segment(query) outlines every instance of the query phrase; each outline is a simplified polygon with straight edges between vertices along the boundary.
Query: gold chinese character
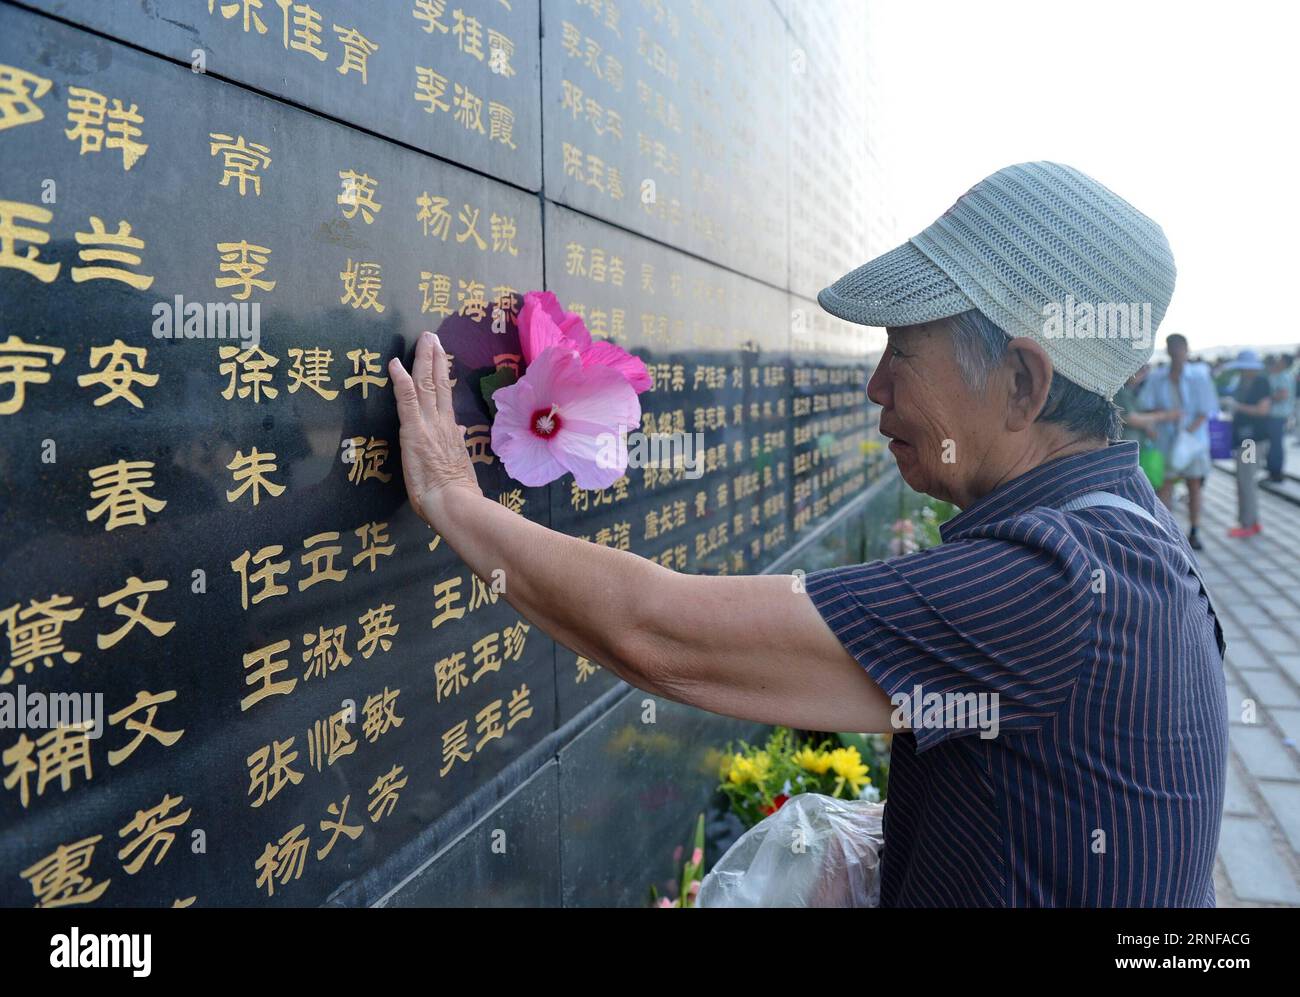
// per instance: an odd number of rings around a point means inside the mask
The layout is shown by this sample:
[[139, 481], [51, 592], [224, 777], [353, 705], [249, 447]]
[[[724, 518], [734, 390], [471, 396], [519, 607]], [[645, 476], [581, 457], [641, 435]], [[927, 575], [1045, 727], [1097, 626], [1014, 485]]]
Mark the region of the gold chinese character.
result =
[[255, 143], [247, 143], [243, 136], [234, 137], [219, 133], [210, 133], [210, 153], [213, 157], [221, 153], [223, 160], [223, 173], [219, 185], [228, 187], [232, 180], [238, 182], [240, 196], [245, 196], [248, 184], [252, 184], [255, 196], [260, 196], [260, 175], [257, 171], [271, 166], [270, 150], [267, 146]]
[[473, 757], [467, 749], [468, 744], [467, 721], [462, 721], [442, 733], [443, 758], [446, 763], [439, 771], [440, 777], [444, 777], [457, 760], [468, 762]]
[[284, 491], [286, 486], [273, 482], [264, 476], [277, 470], [275, 452], [262, 453], [254, 446], [247, 457], [238, 449], [231, 462], [226, 467], [233, 472], [234, 481], [241, 484], [235, 489], [226, 492], [228, 502], [233, 503], [251, 487], [253, 506], [258, 505], [260, 498], [260, 489], [264, 488], [274, 497], [278, 496]]
[[496, 699], [475, 714], [475, 718], [478, 724], [477, 732], [482, 735], [476, 744], [474, 749], [476, 753], [481, 750], [485, 744], [495, 739], [500, 739], [504, 737], [505, 731], [501, 721], [501, 711], [502, 699]]
[[448, 32], [448, 26], [439, 22], [445, 11], [446, 0], [415, 0], [413, 14], [416, 19], [423, 21], [422, 30], [430, 34], [436, 29], [445, 34]]
[[373, 573], [378, 556], [391, 556], [396, 546], [389, 542], [387, 531], [389, 525], [385, 522], [373, 522], [364, 525], [353, 531], [362, 543], [362, 550], [353, 557], [351, 566], [355, 567], [369, 559], [371, 572]]
[[389, 690], [386, 686], [381, 694], [375, 694], [367, 697], [362, 708], [363, 717], [362, 730], [368, 742], [373, 743], [380, 736], [392, 728], [401, 726], [405, 719], [395, 713], [395, 704], [400, 690]]
[[175, 621], [161, 622], [144, 616], [144, 608], [150, 593], [162, 591], [168, 587], [168, 582], [163, 579], [146, 582], [132, 575], [122, 589], [98, 598], [98, 605], [101, 610], [132, 596], [138, 596], [134, 609], [119, 604], [115, 608], [115, 614], [126, 617], [127, 623], [112, 633], [97, 635], [97, 646], [101, 650], [113, 647], [137, 624], [142, 625], [155, 637], [163, 637], [175, 627]]
[[[261, 584], [262, 588], [251, 600], [251, 604], [256, 604], [268, 598], [286, 594], [289, 588], [275, 582], [276, 575], [286, 573], [289, 569], [290, 564], [288, 559], [278, 562], [270, 560], [276, 555], [283, 553], [283, 545], [263, 546], [254, 555], [247, 551], [231, 562], [231, 569], [240, 575], [242, 608], [247, 610], [250, 604], [248, 593], [249, 582]], [[252, 564], [263, 565], [250, 574], [247, 570], [251, 555]]]
[[267, 800], [274, 798], [286, 784], [298, 785], [304, 777], [303, 773], [292, 769], [290, 764], [298, 758], [298, 751], [291, 751], [295, 738], [291, 737], [284, 741], [277, 740], [256, 750], [245, 759], [249, 769], [250, 783], [247, 795], [258, 794], [257, 799], [249, 805], [253, 808], [261, 807]]
[[96, 885], [87, 873], [91, 864], [95, 845], [102, 839], [102, 835], [95, 835], [67, 845], [59, 845], [56, 850], [19, 873], [22, 878], [28, 880], [39, 907], [54, 908], [95, 902], [104, 892], [112, 880], [106, 880]]
[[[177, 697], [176, 690], [156, 694], [143, 690], [138, 690], [134, 701], [109, 716], [110, 726], [119, 724], [136, 735], [124, 747], [108, 751], [109, 766], [116, 766], [131, 756], [144, 741], [146, 737], [151, 737], [167, 748], [173, 745], [184, 735], [185, 730], [165, 731], [153, 726], [159, 704], [174, 701]], [[138, 719], [133, 715], [144, 711], [144, 719]]]
[[13, 66], [0, 64], [0, 131], [13, 127], [42, 120], [45, 115], [35, 102], [48, 92], [53, 82]]
[[456, 236], [457, 242], [462, 243], [471, 237], [480, 251], [485, 250], [487, 245], [483, 238], [476, 232], [476, 227], [480, 210], [476, 208], [472, 209], [469, 204], [464, 204], [460, 211], [458, 220], [466, 226], [465, 230]]
[[317, 634], [303, 634], [303, 641], [306, 649], [302, 653], [302, 659], [308, 666], [302, 677], [305, 682], [313, 677], [323, 678], [327, 673], [335, 670], [340, 666], [346, 667], [353, 660], [344, 647], [347, 624], [334, 628], [320, 627]]
[[[348, 570], [334, 567], [334, 558], [342, 553], [342, 546], [337, 543], [340, 537], [339, 531], [328, 531], [311, 536], [304, 540], [305, 553], [300, 558], [303, 567], [311, 566], [311, 575], [298, 581], [298, 590], [302, 591], [320, 582], [327, 581], [343, 581]], [[317, 546], [328, 543], [328, 546]]]
[[[256, 30], [258, 34], [267, 34], [267, 28], [258, 13], [262, 8], [262, 0], [236, 0], [236, 2], [222, 3], [220, 10], [222, 17], [228, 20], [232, 19], [242, 11], [243, 19], [243, 30], [246, 34], [251, 29]], [[209, 14], [213, 13], [216, 0], [208, 0]]]
[[282, 886], [291, 880], [300, 878], [311, 839], [301, 837], [306, 824], [298, 824], [279, 839], [277, 844], [267, 843], [262, 854], [255, 862], [255, 868], [258, 872], [257, 888], [266, 887], [268, 896], [274, 896], [274, 881], [277, 876]]
[[12, 683], [16, 671], [21, 668], [28, 674], [34, 671], [34, 665], [38, 660], [48, 668], [53, 667], [56, 654], [67, 664], [77, 663], [81, 656], [80, 652], [67, 650], [63, 644], [62, 629], [64, 625], [81, 617], [83, 609], [72, 610], [66, 607], [72, 602], [71, 596], [54, 595], [44, 601], [32, 600], [26, 609], [20, 609], [22, 603], [16, 603], [0, 613], [0, 623], [5, 624], [11, 658], [0, 677], [0, 685]]
[[466, 675], [465, 651], [457, 651], [452, 654], [438, 660], [434, 665], [435, 679], [435, 694], [437, 703], [450, 697], [469, 685], [469, 680]]
[[154, 461], [118, 461], [113, 464], [100, 466], [88, 472], [94, 486], [89, 497], [103, 501], [86, 513], [87, 520], [93, 522], [106, 512], [105, 532], [125, 525], [146, 525], [145, 511], [158, 513], [168, 502], [145, 495], [145, 490], [153, 487], [152, 472]]
[[380, 314], [385, 310], [385, 306], [377, 300], [377, 295], [382, 288], [381, 265], [377, 263], [359, 261], [354, 265], [350, 257], [345, 270], [339, 274], [344, 286], [344, 294], [339, 301], [343, 304], [351, 304], [354, 309], [371, 308]]
[[12, 334], [0, 346], [0, 387], [12, 385], [13, 393], [8, 399], [0, 399], [0, 415], [11, 415], [21, 410], [25, 401], [25, 385], [48, 383], [52, 375], [45, 369], [52, 359], [54, 364], [60, 363], [65, 354], [64, 348], [27, 343]]
[[[221, 393], [222, 398], [231, 400], [236, 392], [241, 399], [247, 398], [251, 392], [254, 404], [260, 403], [262, 393], [272, 399], [278, 396], [278, 390], [270, 385], [272, 376], [268, 368], [278, 365], [278, 360], [255, 347], [241, 351], [237, 346], [221, 346], [219, 350], [219, 359], [228, 361], [219, 365], [219, 373], [229, 377], [228, 385]], [[236, 390], [237, 373], [241, 384]]]
[[295, 687], [298, 679], [294, 677], [274, 682], [272, 678], [289, 667], [287, 659], [277, 657], [289, 649], [290, 642], [287, 638], [243, 655], [244, 669], [252, 669], [245, 676], [246, 685], [256, 688], [241, 700], [241, 711], [246, 711], [253, 705], [273, 695], [288, 695]]
[[57, 727], [47, 732], [35, 742], [38, 761], [37, 796], [41, 796], [46, 785], [57, 780], [63, 792], [67, 792], [72, 786], [74, 774], [79, 770], [87, 781], [92, 778], [89, 731], [90, 720], [79, 724]]
[[405, 767], [395, 764], [388, 772], [378, 778], [369, 790], [371, 797], [367, 807], [372, 822], [377, 822], [383, 817], [391, 814], [396, 805], [399, 790], [406, 786], [408, 779], [403, 776], [398, 782], [398, 778], [402, 773]]
[[506, 726], [507, 730], [512, 729], [515, 724], [533, 715], [533, 711], [529, 699], [529, 688], [524, 685], [517, 689], [512, 691], [511, 698], [508, 704], [509, 720]]
[[320, 830], [333, 832], [326, 846], [318, 851], [316, 856], [318, 860], [323, 860], [332, 849], [340, 833], [346, 834], [350, 840], [354, 840], [363, 832], [363, 825], [356, 825], [350, 826], [345, 824], [347, 806], [350, 799], [350, 795], [344, 798], [341, 805], [332, 803], [327, 808], [328, 813], [335, 816], [338, 820], [332, 821], [323, 818], [319, 823]]
[[417, 79], [415, 92], [413, 96], [416, 101], [427, 105], [424, 109], [426, 113], [432, 114], [437, 110], [449, 111], [449, 104], [443, 98], [446, 94], [448, 82], [447, 78], [428, 67], [415, 66]]
[[363, 85], [367, 83], [367, 73], [368, 57], [378, 51], [378, 44], [370, 41], [353, 28], [343, 28], [334, 23], [333, 28], [345, 50], [343, 61], [337, 68], [338, 74], [345, 75], [351, 70], [360, 73]]
[[323, 720], [316, 720], [307, 732], [309, 764], [319, 771], [332, 764], [339, 758], [354, 753], [357, 743], [348, 728], [353, 710], [350, 706], [342, 709]]
[[77, 376], [77, 384], [82, 387], [101, 386], [109, 390], [96, 398], [93, 403], [97, 407], [104, 406], [116, 398], [121, 398], [137, 408], [143, 408], [142, 402], [132, 389], [136, 384], [148, 387], [156, 386], [160, 375], [144, 373], [142, 369], [147, 361], [147, 352], [145, 347], [130, 347], [118, 338], [111, 346], [91, 347], [88, 365], [93, 369], [103, 363], [103, 368], [99, 371]]
[[300, 348], [291, 348], [288, 352], [293, 361], [293, 365], [287, 372], [291, 380], [288, 390], [290, 394], [296, 393], [299, 388], [305, 385], [327, 400], [333, 400], [338, 394], [337, 389], [330, 389], [325, 386], [330, 379], [329, 367], [333, 360], [332, 350], [317, 348], [304, 350]]
[[391, 615], [395, 607], [389, 603], [369, 610], [358, 620], [363, 629], [363, 633], [357, 643], [357, 650], [365, 659], [369, 659], [378, 647], [387, 652], [390, 648], [392, 643], [390, 639], [398, 633], [401, 625], [393, 623]]
[[126, 108], [120, 99], [114, 97], [110, 105], [107, 97], [99, 92], [71, 85], [68, 89], [68, 106], [67, 119], [74, 127], [64, 130], [68, 140], [79, 141], [79, 155], [100, 151], [102, 148], [122, 150], [124, 170], [129, 170], [147, 151], [148, 145], [135, 142], [143, 133], [135, 126], [144, 123], [136, 104]]
[[451, 292], [451, 281], [448, 276], [440, 273], [435, 274], [429, 271], [420, 272], [421, 281], [418, 286], [422, 293], [421, 313], [435, 313], [447, 317], [453, 312], [450, 306]]
[[381, 354], [361, 348], [347, 352], [346, 356], [353, 363], [353, 375], [345, 379], [344, 384], [345, 389], [350, 389], [360, 384], [363, 398], [367, 398], [369, 385], [381, 388], [388, 384], [388, 377], [378, 375], [381, 369], [378, 361]]
[[466, 610], [462, 607], [454, 605], [462, 598], [459, 590], [461, 583], [461, 578], [457, 576], [435, 584], [435, 608], [439, 611], [432, 621], [432, 625], [435, 629], [448, 619], [461, 619], [465, 614]]
[[[75, 232], [75, 239], [78, 245], [95, 246], [122, 247], [117, 249], [81, 249], [78, 255], [84, 263], [97, 263], [110, 262], [139, 267], [142, 258], [135, 253], [126, 251], [146, 248], [144, 241], [131, 235], [131, 226], [126, 220], [120, 220], [116, 234], [108, 234], [100, 218], [90, 215], [91, 232]], [[154, 282], [154, 276], [136, 274], [120, 267], [102, 266], [71, 267], [71, 279], [76, 283], [97, 279], [112, 279], [125, 283], [138, 290], [148, 289]]]
[[456, 83], [453, 101], [455, 106], [454, 119], [460, 123], [468, 130], [475, 130], [482, 134], [486, 132], [481, 120], [483, 100], [461, 84]]
[[[129, 874], [136, 874], [155, 851], [155, 846], [160, 846], [152, 862], [156, 867], [167, 853], [176, 836], [173, 829], [185, 823], [193, 810], [188, 809], [181, 813], [168, 816], [170, 812], [183, 802], [183, 797], [166, 794], [161, 802], [149, 810], [138, 810], [134, 818], [118, 831], [119, 837], [136, 836], [118, 852], [117, 857], [124, 862], [124, 869]], [[141, 852], [129, 862], [125, 860], [135, 851]]]
[[491, 441], [490, 426], [486, 424], [477, 424], [466, 428], [465, 443], [472, 463], [493, 464], [497, 458], [489, 451]]
[[219, 243], [216, 247], [221, 259], [219, 272], [231, 274], [235, 276], [215, 278], [214, 284], [218, 288], [240, 286], [243, 291], [234, 293], [232, 297], [237, 300], [247, 300], [251, 294], [253, 287], [268, 291], [273, 289], [277, 282], [257, 279], [265, 271], [271, 249], [250, 244], [242, 240], [238, 242]]
[[[306, 53], [323, 62], [327, 57], [325, 52], [320, 48], [322, 24], [320, 14], [308, 4], [291, 2], [293, 0], [276, 0], [282, 11], [283, 29], [282, 43], [285, 48]], [[290, 14], [292, 8], [293, 37], [291, 41], [290, 34]]]
[[366, 174], [359, 174], [352, 170], [345, 170], [338, 173], [343, 189], [337, 198], [337, 204], [344, 205], [343, 216], [349, 220], [355, 217], [359, 209], [366, 224], [373, 223], [373, 216], [383, 207], [374, 201], [376, 181]]
[[428, 192], [424, 192], [416, 198], [418, 209], [416, 220], [422, 222], [424, 235], [428, 237], [431, 233], [441, 238], [445, 243], [449, 230], [452, 215], [447, 211], [448, 199], [442, 196], [431, 196]]
[[[19, 202], [0, 200], [0, 266], [22, 270], [44, 283], [53, 282], [62, 263], [42, 263], [38, 261], [39, 251], [36, 247], [49, 243], [49, 232], [16, 224], [20, 220], [46, 226], [52, 219], [52, 212], [43, 208]], [[15, 244], [20, 241], [30, 243], [22, 257], [17, 254]]]

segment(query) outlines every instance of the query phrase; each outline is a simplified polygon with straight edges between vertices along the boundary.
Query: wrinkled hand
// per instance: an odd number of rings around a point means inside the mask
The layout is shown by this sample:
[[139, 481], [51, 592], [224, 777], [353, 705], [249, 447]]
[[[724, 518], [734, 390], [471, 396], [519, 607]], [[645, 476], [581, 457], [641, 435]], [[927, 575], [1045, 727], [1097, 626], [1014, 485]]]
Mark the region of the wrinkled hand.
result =
[[446, 489], [467, 489], [482, 497], [465, 443], [465, 428], [457, 425], [453, 408], [448, 359], [436, 336], [425, 330], [418, 339], [412, 373], [408, 374], [398, 357], [391, 358], [389, 366], [400, 422], [399, 438], [404, 479], [411, 504], [425, 522], [436, 528], [433, 511]]

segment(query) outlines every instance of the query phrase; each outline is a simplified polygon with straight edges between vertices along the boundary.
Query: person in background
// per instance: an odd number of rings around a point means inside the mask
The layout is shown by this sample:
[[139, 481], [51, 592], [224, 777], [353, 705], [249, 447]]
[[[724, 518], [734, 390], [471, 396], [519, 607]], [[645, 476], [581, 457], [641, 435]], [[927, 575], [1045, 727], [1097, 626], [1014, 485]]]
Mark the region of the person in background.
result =
[[[1166, 476], [1158, 494], [1163, 504], [1171, 510], [1174, 485], [1180, 479], [1186, 481], [1189, 495], [1189, 545], [1196, 550], [1202, 549], [1199, 534], [1203, 484], [1210, 471], [1210, 445], [1208, 420], [1218, 412], [1219, 404], [1214, 384], [1205, 365], [1187, 363], [1188, 344], [1185, 336], [1174, 332], [1166, 338], [1166, 349], [1171, 363], [1153, 371], [1146, 379], [1138, 399], [1140, 409], [1158, 413], [1156, 444], [1165, 457]], [[1178, 451], [1185, 455], [1181, 466], [1176, 466], [1172, 458], [1181, 431], [1187, 433], [1195, 441], [1188, 456], [1185, 443]]]
[[1266, 363], [1269, 383], [1272, 389], [1270, 413], [1268, 417], [1268, 433], [1269, 447], [1267, 459], [1268, 480], [1279, 483], [1284, 480], [1285, 432], [1294, 404], [1294, 375], [1290, 370], [1293, 360], [1290, 355], [1282, 354], [1268, 358]]
[[[1118, 439], [1139, 443], [1139, 462], [1154, 489], [1163, 481], [1163, 470], [1157, 477], [1147, 464], [1147, 453], [1149, 449], [1159, 449], [1154, 446], [1161, 420], [1167, 417], [1165, 413], [1142, 411], [1139, 402], [1139, 392], [1151, 369], [1150, 364], [1144, 364], [1114, 395], [1112, 401], [1120, 413], [1123, 426]], [[1163, 468], [1163, 454], [1159, 466]]]
[[1141, 444], [1149, 440], [1154, 441], [1157, 436], [1157, 425], [1167, 417], [1167, 413], [1142, 411], [1139, 401], [1140, 390], [1151, 370], [1150, 364], [1143, 364], [1116, 393], [1111, 401], [1121, 410], [1124, 426], [1121, 432], [1120, 439], [1135, 441]]
[[1245, 538], [1261, 533], [1258, 510], [1258, 496], [1257, 453], [1259, 442], [1267, 438], [1269, 416], [1272, 402], [1270, 381], [1264, 373], [1264, 365], [1254, 350], [1244, 350], [1225, 369], [1237, 371], [1239, 376], [1234, 393], [1222, 400], [1233, 414], [1233, 442], [1236, 455], [1236, 480], [1240, 525], [1228, 531], [1230, 537]]

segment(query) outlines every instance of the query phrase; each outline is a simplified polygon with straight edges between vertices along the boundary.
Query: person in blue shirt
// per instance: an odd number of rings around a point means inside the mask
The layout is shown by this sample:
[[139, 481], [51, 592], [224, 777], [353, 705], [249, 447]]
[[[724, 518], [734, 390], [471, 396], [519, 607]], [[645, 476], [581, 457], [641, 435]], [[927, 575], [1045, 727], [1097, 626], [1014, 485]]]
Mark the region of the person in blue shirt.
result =
[[[1202, 488], [1211, 468], [1208, 420], [1219, 411], [1218, 397], [1209, 370], [1204, 364], [1188, 362], [1188, 343], [1185, 336], [1175, 333], [1166, 338], [1166, 347], [1170, 360], [1169, 364], [1155, 370], [1146, 378], [1139, 396], [1140, 408], [1165, 413], [1157, 428], [1156, 445], [1165, 456], [1165, 477], [1158, 494], [1162, 502], [1171, 509], [1174, 486], [1179, 479], [1186, 482], [1189, 495], [1189, 523], [1188, 542], [1195, 550], [1203, 549], [1198, 535], [1202, 506]], [[1190, 438], [1179, 443], [1180, 433]], [[1175, 466], [1175, 457], [1182, 459], [1181, 466]]]

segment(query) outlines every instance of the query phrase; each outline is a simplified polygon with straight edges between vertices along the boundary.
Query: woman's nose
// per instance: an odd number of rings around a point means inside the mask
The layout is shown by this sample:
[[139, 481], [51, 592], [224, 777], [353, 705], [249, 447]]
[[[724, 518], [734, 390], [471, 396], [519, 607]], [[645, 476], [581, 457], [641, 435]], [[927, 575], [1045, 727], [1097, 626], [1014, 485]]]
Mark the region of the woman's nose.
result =
[[870, 401], [884, 408], [889, 406], [892, 401], [892, 385], [889, 378], [886, 358], [882, 356], [869, 380], [867, 387], [867, 395]]

